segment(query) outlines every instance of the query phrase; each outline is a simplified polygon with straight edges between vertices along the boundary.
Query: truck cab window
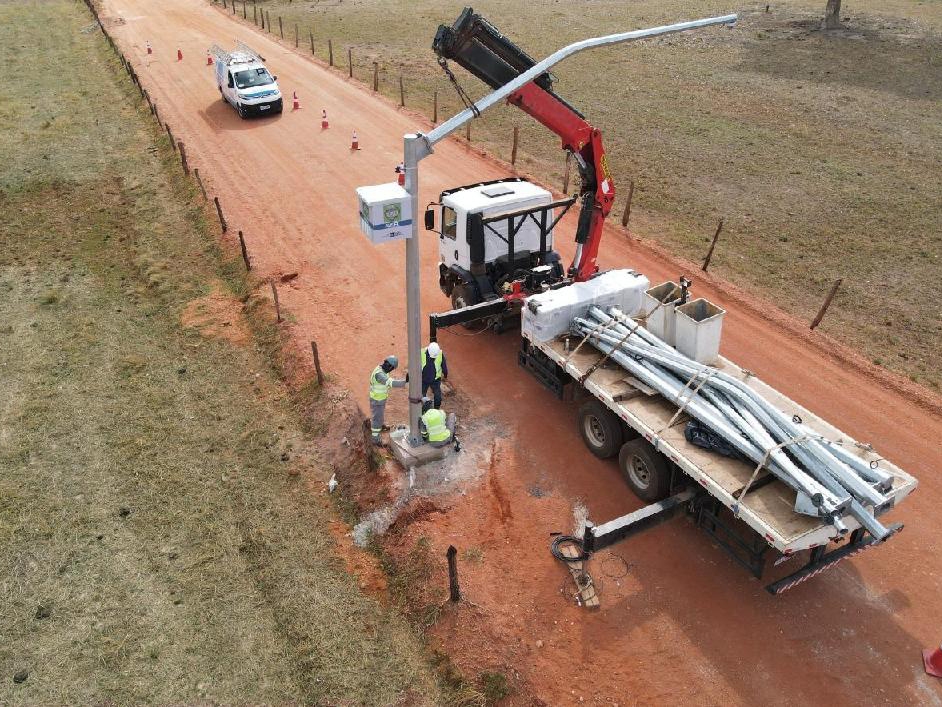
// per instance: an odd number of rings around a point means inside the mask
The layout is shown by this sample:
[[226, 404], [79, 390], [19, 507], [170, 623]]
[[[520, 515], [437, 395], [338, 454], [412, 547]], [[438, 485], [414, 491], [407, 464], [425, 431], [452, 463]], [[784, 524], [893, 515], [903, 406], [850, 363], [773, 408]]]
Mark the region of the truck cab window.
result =
[[228, 87], [231, 87], [230, 88], [234, 86], [234, 83], [233, 76], [231, 72], [229, 72], [228, 77]]
[[456, 240], [457, 222], [457, 217], [456, 212], [451, 208], [443, 205], [442, 214], [442, 235], [452, 240]]

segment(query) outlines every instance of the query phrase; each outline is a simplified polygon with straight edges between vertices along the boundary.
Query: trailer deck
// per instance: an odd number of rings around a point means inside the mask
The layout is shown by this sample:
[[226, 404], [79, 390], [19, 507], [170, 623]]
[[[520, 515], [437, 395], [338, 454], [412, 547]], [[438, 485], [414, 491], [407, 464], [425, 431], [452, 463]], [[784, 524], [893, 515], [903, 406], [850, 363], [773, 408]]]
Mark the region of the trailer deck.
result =
[[[764, 469], [754, 479], [755, 465], [695, 446], [685, 439], [684, 428], [689, 416], [677, 413], [677, 406], [637, 381], [615, 363], [608, 361], [592, 373], [582, 384], [584, 388], [663, 453], [685, 473], [760, 535], [766, 542], [785, 556], [806, 549], [822, 547], [835, 538], [834, 527], [817, 518], [797, 513], [794, 509], [796, 493]], [[869, 445], [863, 445], [726, 358], [720, 357], [716, 367], [725, 373], [741, 380], [786, 414], [799, 417], [806, 426], [830, 440], [841, 443], [867, 463], [876, 464], [894, 477], [890, 502], [875, 510], [877, 515], [883, 514], [908, 495], [917, 485], [916, 479], [880, 456]], [[578, 383], [604, 356], [588, 344], [576, 349], [580, 340], [568, 334], [544, 343], [535, 342], [525, 336], [530, 346], [535, 347]], [[846, 518], [850, 531], [857, 530], [861, 526], [852, 518]]]

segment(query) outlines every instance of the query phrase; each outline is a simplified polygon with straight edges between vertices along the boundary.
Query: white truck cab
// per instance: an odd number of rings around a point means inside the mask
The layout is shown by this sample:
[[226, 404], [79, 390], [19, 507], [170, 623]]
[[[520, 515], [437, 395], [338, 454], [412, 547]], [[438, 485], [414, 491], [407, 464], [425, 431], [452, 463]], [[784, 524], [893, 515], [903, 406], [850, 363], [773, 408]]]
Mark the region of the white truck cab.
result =
[[[442, 192], [436, 209], [426, 213], [426, 227], [439, 233], [440, 269], [440, 284], [444, 293], [451, 297], [454, 308], [472, 305], [504, 294], [513, 280], [527, 280], [527, 289], [539, 289], [541, 284], [555, 282], [564, 277], [559, 255], [553, 250], [553, 229], [558, 220], [557, 207], [567, 209], [573, 200], [554, 202], [550, 191], [519, 178], [511, 178], [455, 188]], [[434, 229], [436, 219], [440, 224], [440, 230]]]
[[216, 44], [209, 50], [215, 57], [215, 75], [218, 88], [224, 100], [231, 104], [243, 119], [251, 115], [280, 114], [283, 109], [283, 98], [277, 83], [277, 77], [269, 73], [260, 56], [246, 45], [240, 42], [234, 50], [227, 52]]

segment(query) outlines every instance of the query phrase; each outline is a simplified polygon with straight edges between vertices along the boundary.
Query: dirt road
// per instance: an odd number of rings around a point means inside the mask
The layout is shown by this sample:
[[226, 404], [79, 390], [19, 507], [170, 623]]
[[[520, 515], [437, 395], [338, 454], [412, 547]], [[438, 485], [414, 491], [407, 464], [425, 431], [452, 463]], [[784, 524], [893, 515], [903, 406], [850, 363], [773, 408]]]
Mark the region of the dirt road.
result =
[[[696, 293], [729, 307], [723, 353], [856, 437], [873, 443], [883, 454], [919, 478], [922, 486], [892, 517], [908, 526], [893, 542], [853, 560], [779, 598], [773, 598], [689, 524], [678, 520], [614, 550], [627, 560], [628, 572], [601, 569], [603, 610], [587, 615], [559, 596], [564, 573], [547, 552], [548, 532], [569, 529], [573, 499], [583, 498], [594, 518], [607, 518], [642, 505], [624, 486], [613, 464], [597, 461], [584, 449], [573, 424], [573, 412], [516, 368], [516, 336], [441, 337], [456, 383], [478, 419], [488, 418], [499, 432], [495, 439], [470, 441], [494, 446], [486, 479], [452, 501], [447, 513], [414, 522], [407, 533], [431, 537], [434, 546], [480, 547], [484, 562], [465, 563], [464, 590], [477, 606], [445, 616], [433, 632], [463, 667], [502, 668], [524, 692], [548, 704], [689, 701], [699, 704], [813, 702], [942, 704], [942, 686], [923, 675], [920, 649], [942, 640], [942, 576], [936, 542], [942, 496], [941, 418], [843, 356], [811, 344], [770, 306], [743, 307], [730, 288], [707, 281], [696, 284]], [[218, 194], [232, 229], [243, 229], [254, 266], [263, 274], [299, 273], [280, 292], [300, 348], [316, 337], [326, 368], [365, 402], [368, 371], [389, 351], [405, 355], [404, 250], [401, 244], [373, 248], [358, 232], [354, 188], [390, 180], [401, 155], [402, 135], [428, 126], [310, 59], [199, 0], [129, 0], [104, 0], [104, 17], [176, 136], [185, 142], [211, 193]], [[204, 56], [211, 43], [229, 44], [240, 38], [263, 53], [287, 95], [297, 89], [303, 110], [260, 121], [243, 121], [220, 98]], [[433, 201], [442, 188], [506, 175], [504, 167], [457, 143], [445, 142], [422, 166], [422, 203]], [[629, 240], [613, 227], [600, 250], [602, 267], [632, 266], [657, 282], [689, 269]], [[442, 310], [447, 304], [436, 285], [437, 243], [432, 236], [423, 236], [424, 312]], [[571, 221], [557, 231], [563, 258], [571, 255]], [[320, 130], [320, 109], [328, 110], [330, 129]], [[356, 129], [362, 150], [350, 151], [350, 136]], [[400, 397], [390, 415], [405, 411]]]

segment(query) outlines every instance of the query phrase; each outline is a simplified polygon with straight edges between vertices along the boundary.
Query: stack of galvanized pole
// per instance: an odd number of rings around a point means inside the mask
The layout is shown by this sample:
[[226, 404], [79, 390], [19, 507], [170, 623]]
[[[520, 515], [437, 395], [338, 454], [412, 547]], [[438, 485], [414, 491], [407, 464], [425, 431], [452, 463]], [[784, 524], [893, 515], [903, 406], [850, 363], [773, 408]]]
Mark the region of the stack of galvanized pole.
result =
[[878, 541], [884, 540], [892, 533], [875, 518], [874, 509], [888, 502], [893, 480], [892, 476], [868, 463], [839, 444], [828, 440], [776, 408], [743, 382], [714, 368], [695, 362], [656, 337], [615, 307], [606, 312], [597, 307], [591, 307], [586, 318], [578, 317], [573, 320], [571, 333], [586, 340], [643, 383], [649, 386], [725, 440], [742, 455], [757, 465], [757, 472], [763, 467], [797, 492], [795, 511], [821, 518], [832, 525], [840, 535], [848, 532], [843, 516], [851, 515]]

